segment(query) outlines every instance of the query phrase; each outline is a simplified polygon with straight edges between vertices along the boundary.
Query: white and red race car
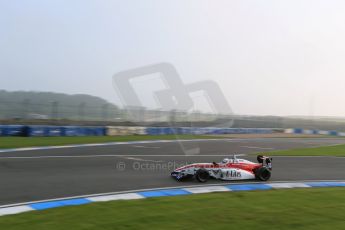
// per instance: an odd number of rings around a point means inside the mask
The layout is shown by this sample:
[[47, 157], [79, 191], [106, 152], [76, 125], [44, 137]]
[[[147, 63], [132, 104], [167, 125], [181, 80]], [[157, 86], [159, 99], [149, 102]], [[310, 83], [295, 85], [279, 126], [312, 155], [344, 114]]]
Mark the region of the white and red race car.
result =
[[251, 180], [255, 179], [263, 181], [269, 180], [271, 176], [272, 166], [272, 158], [260, 155], [257, 156], [258, 164], [244, 159], [238, 159], [235, 154], [232, 158], [225, 158], [222, 162], [218, 163], [215, 162], [211, 163], [197, 163], [191, 164], [175, 169], [170, 175], [179, 181], [183, 180], [183, 179], [195, 177], [199, 182], [206, 182], [210, 178], [218, 179], [223, 180]]

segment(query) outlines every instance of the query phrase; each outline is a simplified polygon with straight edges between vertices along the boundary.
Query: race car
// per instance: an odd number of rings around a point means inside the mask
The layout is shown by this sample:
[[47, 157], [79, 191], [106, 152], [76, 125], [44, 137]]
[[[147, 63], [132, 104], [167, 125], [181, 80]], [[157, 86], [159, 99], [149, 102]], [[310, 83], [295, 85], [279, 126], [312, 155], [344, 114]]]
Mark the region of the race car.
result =
[[265, 181], [269, 180], [271, 176], [272, 166], [272, 158], [258, 154], [257, 158], [258, 164], [244, 159], [238, 159], [234, 154], [232, 158], [227, 158], [223, 159], [220, 163], [212, 162], [214, 163], [197, 163], [186, 165], [182, 167], [175, 169], [171, 174], [172, 177], [179, 181], [189, 178], [195, 177], [199, 182], [205, 182], [211, 178], [229, 181], [238, 180], [255, 180]]

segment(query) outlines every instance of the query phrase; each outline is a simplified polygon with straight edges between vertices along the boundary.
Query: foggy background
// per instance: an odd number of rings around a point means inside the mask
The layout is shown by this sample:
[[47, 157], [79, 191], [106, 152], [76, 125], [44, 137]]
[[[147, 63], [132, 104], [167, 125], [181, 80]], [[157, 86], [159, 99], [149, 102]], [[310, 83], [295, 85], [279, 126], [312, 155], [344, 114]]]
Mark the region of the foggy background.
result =
[[[281, 1], [277, 0], [255, 1], [204, 1], [200, 0], [154, 1], [150, 0], [108, 1], [65, 0], [53, 1], [12, 1], [0, 0], [0, 89], [11, 91], [23, 90], [28, 91], [48, 91], [72, 94], [88, 94], [101, 97], [114, 104], [122, 106], [118, 96], [112, 86], [112, 75], [120, 71], [161, 62], [168, 62], [174, 65], [185, 83], [190, 83], [210, 79], [218, 82], [235, 114], [270, 115], [340, 116], [345, 115], [345, 108], [342, 104], [345, 81], [345, 43], [345, 1], [322, 1], [308, 0]], [[157, 108], [150, 92], [163, 88], [157, 76], [151, 76], [134, 83], [146, 106], [152, 109]], [[209, 108], [200, 95], [194, 95], [195, 109], [209, 113]]]

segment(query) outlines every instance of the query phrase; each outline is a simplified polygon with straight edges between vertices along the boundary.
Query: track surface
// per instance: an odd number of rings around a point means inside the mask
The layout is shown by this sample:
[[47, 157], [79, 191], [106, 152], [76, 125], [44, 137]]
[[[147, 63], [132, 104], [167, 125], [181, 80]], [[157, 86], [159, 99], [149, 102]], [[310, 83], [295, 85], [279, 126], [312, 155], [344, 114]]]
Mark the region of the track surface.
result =
[[[267, 152], [275, 150], [305, 147], [312, 147], [339, 144], [345, 144], [345, 139], [327, 138], [268, 138], [266, 139], [242, 139], [203, 141], [199, 142], [195, 141], [179, 143], [162, 143], [132, 144], [109, 146], [70, 148], [46, 150], [0, 153], [0, 205], [40, 200], [128, 190], [174, 186], [199, 185], [196, 181], [178, 182], [169, 177], [171, 171], [176, 167], [189, 162], [219, 162], [224, 157], [234, 153], [239, 154], [249, 154], [243, 158], [255, 161], [255, 152]], [[275, 157], [273, 164], [274, 168], [271, 181], [320, 180], [345, 180], [345, 158], [329, 157]], [[213, 180], [209, 183], [225, 183]]]

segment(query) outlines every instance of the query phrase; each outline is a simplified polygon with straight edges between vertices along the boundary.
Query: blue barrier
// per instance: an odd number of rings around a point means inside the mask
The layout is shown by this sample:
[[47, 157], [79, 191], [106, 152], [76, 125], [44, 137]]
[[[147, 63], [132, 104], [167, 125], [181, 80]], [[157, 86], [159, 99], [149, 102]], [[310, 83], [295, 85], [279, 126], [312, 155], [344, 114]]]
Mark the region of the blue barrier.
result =
[[[103, 136], [107, 135], [107, 127], [97, 127], [89, 126], [91, 127], [79, 126], [39, 126], [9, 125], [0, 125], [0, 136]], [[207, 127], [175, 127], [177, 128], [169, 127], [146, 127], [143, 134], [152, 135], [162, 135], [185, 134], [190, 134], [197, 135], [208, 134], [212, 135], [223, 134], [269, 134], [274, 132], [273, 129], [247, 128], [229, 128]], [[299, 128], [293, 128], [295, 129], [290, 129], [289, 133], [301, 134], [329, 135], [334, 136], [344, 136], [345, 133], [334, 131], [306, 130]]]
[[302, 134], [304, 130], [299, 128], [295, 128], [297, 129], [294, 129], [294, 133], [297, 134]]
[[47, 136], [62, 136], [62, 131], [61, 127], [53, 126], [49, 126], [48, 128], [47, 126], [46, 134], [47, 132]]
[[72, 126], [27, 126], [26, 136], [34, 137], [41, 136], [48, 136], [46, 137], [53, 136], [105, 136], [106, 134], [106, 128], [104, 127], [92, 127]]
[[149, 135], [161, 135], [182, 134], [191, 134], [195, 135], [212, 134], [216, 135], [217, 134], [266, 134], [273, 133], [273, 129], [266, 129], [244, 128], [230, 128], [202, 127], [181, 127], [177, 128], [165, 127], [147, 127], [145, 132]]
[[316, 130], [310, 130], [299, 128], [295, 128], [293, 129], [286, 129], [287, 134], [288, 133], [299, 134], [304, 134], [321, 135], [338, 136], [344, 136], [344, 133], [332, 130], [333, 131]]
[[146, 127], [146, 133], [149, 135], [158, 135], [158, 133], [157, 128], [152, 127], [148, 127], [147, 129]]
[[66, 127], [62, 127], [62, 136], [105, 136], [106, 134], [106, 127], [87, 127], [69, 126], [64, 126]]
[[334, 136], [338, 136], [338, 132], [336, 131], [329, 131], [329, 135]]
[[61, 127], [62, 132], [62, 136], [81, 136], [80, 128], [79, 127], [71, 126], [67, 126], [65, 127]]
[[245, 128], [202, 128], [202, 129], [197, 131], [195, 134], [266, 134], [273, 133], [273, 130], [271, 129], [263, 129]]
[[48, 131], [48, 127], [46, 126], [29, 126], [28, 125], [27, 130], [26, 136], [34, 137], [43, 136], [48, 136], [49, 132]]
[[[30, 126], [12, 125], [0, 125], [0, 136], [29, 136], [33, 137], [40, 136], [103, 136], [107, 135], [107, 127], [99, 127], [71, 126], [52, 126], [34, 125]], [[207, 127], [180, 127], [176, 128], [170, 127], [147, 127], [143, 133], [150, 135], [162, 135], [185, 134], [201, 135], [204, 134], [240, 134], [263, 133], [273, 133], [272, 129], [236, 128], [229, 128]], [[301, 129], [295, 129], [302, 134], [303, 130]], [[337, 135], [337, 132], [333, 131], [331, 135]]]
[[63, 136], [63, 132], [62, 127], [58, 126], [27, 126], [26, 136], [34, 137], [45, 136], [49, 137], [54, 136]]
[[0, 125], [0, 136], [25, 136], [25, 126], [19, 125]]
[[183, 127], [179, 128], [179, 131], [180, 129], [179, 134], [187, 135], [191, 134], [191, 130], [188, 128]]

